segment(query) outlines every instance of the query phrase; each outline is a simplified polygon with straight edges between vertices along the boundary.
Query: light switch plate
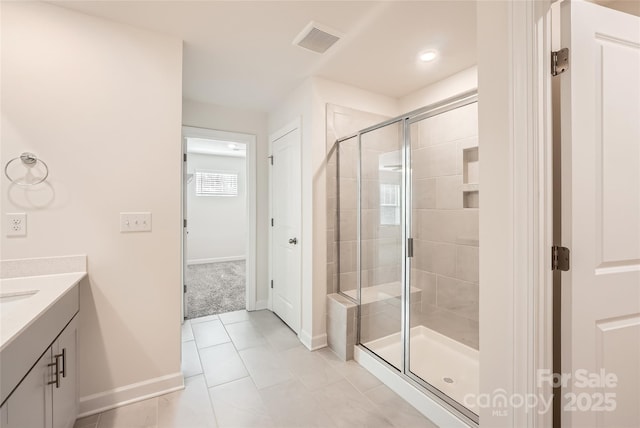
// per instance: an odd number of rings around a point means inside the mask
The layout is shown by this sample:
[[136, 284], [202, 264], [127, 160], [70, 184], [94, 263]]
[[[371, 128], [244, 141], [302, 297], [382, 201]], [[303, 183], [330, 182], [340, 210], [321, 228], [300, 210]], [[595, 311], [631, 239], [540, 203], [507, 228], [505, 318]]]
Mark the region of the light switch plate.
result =
[[6, 236], [26, 236], [26, 226], [27, 228], [26, 219], [26, 213], [6, 213], [6, 221], [7, 229]]
[[120, 232], [126, 233], [127, 232], [147, 232], [151, 231], [151, 212], [121, 212], [120, 215]]

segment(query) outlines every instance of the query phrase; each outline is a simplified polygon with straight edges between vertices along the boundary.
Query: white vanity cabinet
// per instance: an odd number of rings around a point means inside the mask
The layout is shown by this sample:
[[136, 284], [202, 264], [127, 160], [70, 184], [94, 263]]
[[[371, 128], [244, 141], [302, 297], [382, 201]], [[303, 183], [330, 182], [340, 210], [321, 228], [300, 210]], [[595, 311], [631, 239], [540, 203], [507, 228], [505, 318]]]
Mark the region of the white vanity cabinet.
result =
[[72, 428], [78, 413], [77, 386], [77, 314], [61, 334], [52, 346], [52, 351], [53, 355], [61, 355], [62, 360], [59, 360], [59, 388], [54, 384], [51, 385], [52, 389], [53, 428]]
[[86, 277], [86, 255], [33, 259], [0, 260], [0, 352], [0, 428], [72, 428], [78, 413], [77, 386], [77, 373], [78, 317], [80, 306], [80, 284]]
[[72, 428], [77, 414], [76, 362], [77, 350], [77, 316], [74, 317], [26, 375], [7, 399], [0, 410], [0, 428]]
[[51, 426], [51, 408], [47, 404], [51, 399], [51, 387], [46, 384], [50, 370], [48, 366], [51, 360], [51, 351], [49, 348], [31, 370], [16, 389], [2, 406], [2, 418], [0, 425], [3, 428], [16, 427], [31, 427], [38, 428]]

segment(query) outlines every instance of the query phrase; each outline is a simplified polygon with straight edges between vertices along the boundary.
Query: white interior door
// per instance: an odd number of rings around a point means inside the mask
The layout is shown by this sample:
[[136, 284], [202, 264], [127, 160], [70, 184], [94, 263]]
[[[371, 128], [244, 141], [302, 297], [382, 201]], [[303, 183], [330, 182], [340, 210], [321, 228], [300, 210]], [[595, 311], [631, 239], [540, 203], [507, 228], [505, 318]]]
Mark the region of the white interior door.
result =
[[300, 128], [298, 127], [272, 141], [272, 197], [271, 201], [273, 225], [272, 230], [272, 310], [297, 333], [300, 329], [301, 299], [301, 248], [300, 244], [301, 218], [301, 205]]
[[[640, 18], [585, 2], [564, 2], [561, 6], [561, 47], [569, 49], [569, 69], [561, 75], [562, 179], [562, 244], [571, 249], [571, 269], [562, 273], [562, 372], [571, 375], [563, 392], [562, 427], [640, 427]], [[581, 374], [602, 374], [601, 369], [617, 377], [593, 377], [590, 384], [583, 384]]]

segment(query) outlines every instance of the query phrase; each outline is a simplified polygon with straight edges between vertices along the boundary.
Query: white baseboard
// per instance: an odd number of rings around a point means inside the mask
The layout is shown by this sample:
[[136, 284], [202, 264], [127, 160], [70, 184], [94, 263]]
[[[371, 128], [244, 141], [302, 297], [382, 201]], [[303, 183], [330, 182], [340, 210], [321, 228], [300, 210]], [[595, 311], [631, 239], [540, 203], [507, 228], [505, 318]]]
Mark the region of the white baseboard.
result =
[[261, 310], [268, 309], [268, 300], [257, 300], [255, 304], [255, 310]]
[[245, 256], [230, 256], [228, 257], [211, 258], [195, 259], [187, 260], [187, 265], [205, 264], [210, 263], [226, 262], [233, 261], [238, 261], [247, 259]]
[[320, 335], [312, 336], [307, 332], [301, 329], [299, 336], [300, 341], [310, 350], [313, 351], [327, 346], [327, 337], [326, 333]]
[[375, 358], [359, 346], [354, 346], [354, 360], [376, 377], [388, 387], [399, 395], [426, 417], [430, 419], [436, 425], [440, 427], [467, 428], [474, 425], [469, 421], [458, 417], [449, 410], [420, 390], [399, 376], [397, 372]]
[[159, 377], [117, 388], [107, 391], [79, 398], [79, 413], [78, 418], [100, 413], [114, 408], [162, 395], [179, 390], [184, 389], [184, 379], [182, 371], [176, 373]]

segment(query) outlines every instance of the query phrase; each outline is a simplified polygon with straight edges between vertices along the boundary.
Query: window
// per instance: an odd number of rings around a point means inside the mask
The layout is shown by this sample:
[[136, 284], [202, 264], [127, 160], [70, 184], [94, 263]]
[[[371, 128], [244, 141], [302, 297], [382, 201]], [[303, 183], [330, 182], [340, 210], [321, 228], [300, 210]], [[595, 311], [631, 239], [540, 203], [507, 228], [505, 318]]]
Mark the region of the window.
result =
[[207, 171], [196, 170], [195, 174], [196, 188], [196, 196], [238, 196], [238, 173]]
[[400, 225], [400, 185], [394, 184], [380, 184], [380, 225]]

